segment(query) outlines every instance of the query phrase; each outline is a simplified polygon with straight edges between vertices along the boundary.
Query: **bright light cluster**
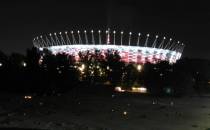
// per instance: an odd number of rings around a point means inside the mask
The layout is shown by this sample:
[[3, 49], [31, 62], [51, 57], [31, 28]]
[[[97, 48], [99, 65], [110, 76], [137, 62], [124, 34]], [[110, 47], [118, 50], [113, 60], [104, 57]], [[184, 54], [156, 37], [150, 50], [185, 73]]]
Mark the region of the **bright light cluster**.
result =
[[114, 50], [118, 51], [120, 56], [121, 56], [122, 61], [126, 62], [127, 63], [133, 62], [136, 63], [147, 63], [145, 62], [155, 63], [159, 61], [168, 61], [171, 63], [175, 63], [181, 57], [181, 53], [179, 52], [168, 50], [154, 48], [148, 47], [129, 46], [112, 45], [65, 45], [61, 46], [52, 46], [47, 48], [51, 51], [52, 51], [53, 54], [65, 53], [69, 55], [74, 55], [76, 58], [76, 60], [79, 60], [79, 52], [83, 52], [87, 51], [94, 52], [95, 50], [99, 50], [104, 54], [109, 50]]

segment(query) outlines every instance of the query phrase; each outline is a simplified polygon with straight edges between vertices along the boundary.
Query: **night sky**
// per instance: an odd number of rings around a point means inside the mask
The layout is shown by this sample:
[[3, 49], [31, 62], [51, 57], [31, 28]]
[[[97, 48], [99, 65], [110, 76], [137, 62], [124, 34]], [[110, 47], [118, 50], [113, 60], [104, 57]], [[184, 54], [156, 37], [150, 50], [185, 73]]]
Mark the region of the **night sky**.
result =
[[24, 54], [27, 48], [32, 48], [32, 39], [36, 36], [52, 32], [56, 32], [74, 29], [74, 30], [81, 29], [106, 29], [107, 27], [111, 27], [111, 29], [133, 31], [139, 31], [144, 34], [150, 33], [152, 36], [157, 34], [179, 40], [186, 44], [186, 47], [183, 54], [185, 57], [210, 59], [210, 17], [210, 7], [208, 3], [204, 3], [200, 1], [195, 2], [191, 1], [186, 2], [173, 0], [166, 2], [148, 2], [137, 0], [123, 0], [113, 1], [109, 0], [103, 1], [85, 1], [78, 0], [66, 2], [57, 1], [53, 0], [49, 1], [27, 1], [19, 1], [15, 2], [9, 1], [0, 3], [0, 50], [8, 54], [14, 52], [18, 52]]

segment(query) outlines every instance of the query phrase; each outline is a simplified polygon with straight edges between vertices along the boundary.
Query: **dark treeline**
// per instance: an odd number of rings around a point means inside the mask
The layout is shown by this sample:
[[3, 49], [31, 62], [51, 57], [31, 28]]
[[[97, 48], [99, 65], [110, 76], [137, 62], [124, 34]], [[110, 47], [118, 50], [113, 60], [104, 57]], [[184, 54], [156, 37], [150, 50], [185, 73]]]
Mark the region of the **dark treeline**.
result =
[[150, 94], [155, 95], [168, 95], [179, 96], [189, 94], [201, 94], [209, 92], [210, 86], [209, 87], [210, 75], [210, 63], [208, 60], [194, 59], [189, 59], [185, 58], [180, 60], [175, 64], [172, 65], [165, 61], [154, 64], [147, 63], [142, 66], [142, 70], [140, 72], [137, 68], [138, 65], [132, 63], [128, 64], [121, 62], [120, 57], [116, 51], [110, 51], [104, 55], [99, 51], [96, 50], [94, 53], [88, 52], [79, 53], [80, 62], [76, 62], [76, 57], [64, 54], [52, 55], [49, 51], [45, 50], [41, 53], [35, 48], [27, 50], [26, 55], [14, 53], [8, 56], [1, 52], [0, 53], [0, 71], [1, 91], [18, 92], [29, 93], [33, 92], [40, 93], [48, 93], [65, 92], [70, 91], [74, 88], [79, 87], [88, 87], [92, 88], [98, 85], [107, 85], [113, 88], [116, 86], [121, 86], [125, 88], [130, 88], [134, 86], [144, 86], [148, 88]]

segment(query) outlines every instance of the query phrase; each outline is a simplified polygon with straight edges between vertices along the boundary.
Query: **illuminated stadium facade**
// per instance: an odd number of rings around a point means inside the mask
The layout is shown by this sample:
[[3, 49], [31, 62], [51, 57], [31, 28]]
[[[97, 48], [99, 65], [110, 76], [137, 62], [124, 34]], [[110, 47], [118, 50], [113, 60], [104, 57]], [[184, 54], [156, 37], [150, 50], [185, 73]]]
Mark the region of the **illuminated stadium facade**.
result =
[[88, 31], [82, 31], [84, 32], [78, 31], [74, 32], [74, 31], [67, 32], [62, 33], [62, 32], [50, 34], [45, 36], [39, 36], [33, 39], [33, 45], [41, 51], [44, 49], [46, 49], [50, 51], [54, 54], [64, 53], [68, 55], [73, 55], [78, 62], [79, 60], [79, 52], [95, 52], [95, 50], [99, 50], [102, 55], [109, 51], [110, 52], [115, 51], [119, 52], [120, 57], [121, 55], [121, 60], [127, 63], [132, 63], [143, 64], [147, 62], [154, 63], [161, 61], [167, 61], [170, 63], [175, 63], [179, 58], [180, 60], [185, 45], [177, 41], [172, 40], [172, 38], [166, 40], [166, 37], [160, 38], [156, 35], [157, 36], [152, 37], [148, 34], [144, 36], [140, 33], [134, 34], [130, 32], [125, 35], [125, 32], [121, 31], [122, 32], [117, 33], [117, 31], [112, 31], [108, 30], [104, 31], [99, 30], [96, 32], [92, 30]]

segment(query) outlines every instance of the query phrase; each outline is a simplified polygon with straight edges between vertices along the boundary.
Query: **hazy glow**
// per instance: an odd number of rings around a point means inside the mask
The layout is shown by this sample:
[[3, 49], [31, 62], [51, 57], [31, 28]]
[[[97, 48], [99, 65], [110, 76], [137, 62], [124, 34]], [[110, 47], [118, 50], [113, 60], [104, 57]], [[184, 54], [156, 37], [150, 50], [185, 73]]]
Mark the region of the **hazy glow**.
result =
[[142, 65], [137, 65], [137, 70], [140, 72], [142, 69]]
[[22, 62], [23, 67], [26, 67], [27, 65], [27, 63], [26, 62]]
[[147, 88], [143, 87], [132, 87], [132, 92], [145, 93], [147, 93]]
[[120, 87], [115, 87], [115, 91], [118, 92], [125, 92], [125, 90], [124, 90]]
[[24, 96], [24, 99], [32, 99], [32, 96]]
[[88, 45], [85, 44], [81, 45], [64, 45], [45, 47], [48, 49], [54, 54], [65, 53], [71, 55], [75, 55], [73, 56], [78, 57], [78, 54], [81, 50], [82, 52], [87, 51], [93, 52], [96, 50], [100, 50], [104, 52], [105, 50], [105, 52], [109, 50], [116, 50], [118, 51], [120, 56], [121, 56], [122, 61], [129, 63], [130, 62], [139, 63], [143, 63], [148, 62], [155, 63], [155, 60], [165, 60], [170, 62], [171, 63], [175, 63], [181, 57], [181, 53], [179, 52], [166, 49], [162, 49], [147, 47], [134, 46], [108, 45]]

